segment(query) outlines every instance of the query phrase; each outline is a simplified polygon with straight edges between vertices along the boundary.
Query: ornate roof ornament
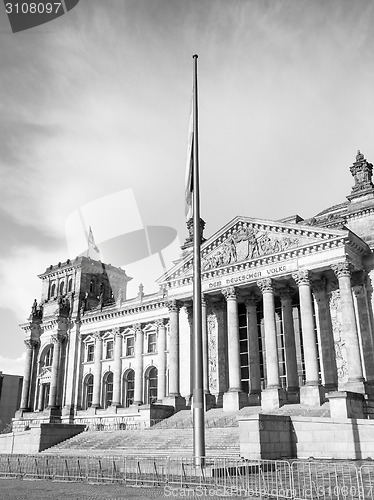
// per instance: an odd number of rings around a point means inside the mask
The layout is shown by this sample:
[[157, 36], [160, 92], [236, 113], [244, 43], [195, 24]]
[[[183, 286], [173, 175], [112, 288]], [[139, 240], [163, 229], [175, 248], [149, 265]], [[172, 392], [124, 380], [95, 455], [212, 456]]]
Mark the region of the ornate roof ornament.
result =
[[359, 149], [356, 156], [356, 160], [350, 168], [351, 173], [355, 181], [355, 184], [352, 188], [351, 194], [347, 197], [350, 201], [355, 198], [371, 193], [374, 193], [374, 186], [372, 182], [372, 176], [373, 166], [370, 162], [369, 164]]

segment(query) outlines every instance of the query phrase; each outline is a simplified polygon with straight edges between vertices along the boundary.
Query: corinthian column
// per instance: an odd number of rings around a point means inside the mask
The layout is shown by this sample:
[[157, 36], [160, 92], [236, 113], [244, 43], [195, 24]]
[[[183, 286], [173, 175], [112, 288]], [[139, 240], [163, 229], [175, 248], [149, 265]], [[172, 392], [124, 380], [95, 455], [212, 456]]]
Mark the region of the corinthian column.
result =
[[94, 359], [94, 375], [93, 392], [92, 403], [91, 408], [100, 408], [100, 402], [101, 380], [101, 365], [103, 345], [103, 341], [100, 332], [94, 332], [93, 336], [95, 340]]
[[350, 263], [346, 262], [342, 262], [331, 266], [338, 279], [339, 285], [342, 316], [343, 320], [342, 331], [345, 340], [347, 357], [347, 363], [349, 375], [348, 382], [344, 389], [354, 392], [365, 393], [364, 380], [360, 352], [360, 348], [356, 320], [352, 293], [351, 284], [351, 271], [352, 267]]
[[143, 344], [143, 332], [140, 324], [136, 324], [138, 325], [134, 325], [135, 336], [134, 355], [135, 356], [134, 365], [135, 378], [134, 383], [134, 405], [141, 405], [143, 401]]
[[159, 320], [157, 323], [157, 332], [158, 370], [158, 385], [157, 390], [158, 398], [158, 402], [161, 403], [166, 394], [166, 327], [163, 320]]
[[300, 311], [304, 354], [305, 366], [305, 375], [306, 379], [305, 384], [300, 391], [300, 402], [305, 405], [316, 406], [320, 405], [324, 400], [319, 381], [319, 375], [318, 356], [317, 343], [313, 313], [313, 306], [309, 274], [309, 270], [300, 270], [299, 272], [292, 275], [299, 288]]
[[262, 409], [267, 410], [278, 408], [284, 403], [285, 397], [284, 391], [280, 388], [277, 338], [275, 312], [273, 282], [269, 277], [261, 280], [257, 281], [257, 285], [261, 291], [263, 296], [264, 331], [265, 335], [266, 368], [267, 380], [267, 384], [266, 388], [262, 393]]
[[52, 335], [51, 339], [54, 345], [53, 350], [53, 357], [52, 362], [51, 377], [50, 390], [49, 395], [48, 408], [57, 408], [59, 405], [57, 401], [57, 393], [59, 384], [60, 372], [60, 364], [61, 350], [62, 344], [66, 337], [61, 335], [59, 333]]
[[122, 350], [122, 336], [119, 328], [113, 328], [114, 342], [114, 358], [113, 381], [113, 397], [112, 406], [117, 407], [121, 405], [121, 397], [120, 393], [121, 381], [121, 371], [122, 366], [121, 362]]
[[259, 405], [261, 396], [261, 382], [260, 361], [260, 357], [258, 337], [257, 310], [257, 304], [260, 300], [258, 296], [253, 294], [245, 300], [247, 319], [247, 329], [249, 352], [249, 401], [250, 405]]
[[169, 394], [164, 399], [164, 403], [173, 406], [177, 409], [182, 409], [185, 405], [185, 400], [180, 395], [180, 379], [179, 356], [179, 314], [180, 304], [175, 300], [170, 300], [167, 304], [169, 311], [169, 327], [170, 325], [169, 336], [168, 362], [169, 368]]
[[248, 405], [248, 396], [241, 389], [241, 376], [240, 353], [239, 328], [237, 301], [236, 291], [234, 287], [228, 287], [228, 288], [221, 290], [227, 302], [227, 330], [228, 354], [229, 376], [229, 390], [223, 395], [223, 411], [236, 411], [243, 407]]
[[21, 399], [20, 410], [25, 411], [30, 411], [30, 406], [29, 402], [31, 377], [34, 360], [34, 356], [35, 350], [38, 345], [38, 341], [31, 339], [25, 339], [24, 342], [26, 346], [26, 358], [25, 362], [23, 383]]
[[282, 317], [284, 332], [284, 339], [285, 357], [287, 381], [287, 397], [290, 402], [299, 402], [299, 390], [298, 373], [295, 340], [295, 336], [293, 318], [292, 297], [294, 292], [291, 287], [286, 287], [280, 290], [281, 305], [282, 311]]

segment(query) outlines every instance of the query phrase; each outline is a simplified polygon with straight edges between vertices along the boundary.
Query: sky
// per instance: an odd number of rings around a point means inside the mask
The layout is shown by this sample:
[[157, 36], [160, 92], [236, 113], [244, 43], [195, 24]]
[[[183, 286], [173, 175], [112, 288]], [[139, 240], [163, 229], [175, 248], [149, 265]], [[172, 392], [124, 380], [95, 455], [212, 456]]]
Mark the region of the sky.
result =
[[[41, 282], [37, 276], [52, 264], [74, 257], [65, 226], [72, 216], [95, 205], [101, 227], [114, 222], [127, 228], [132, 218], [145, 227], [162, 226], [175, 229], [174, 247], [187, 237], [184, 213], [184, 183], [192, 83], [193, 54], [199, 55], [199, 137], [201, 184], [201, 215], [206, 222], [205, 237], [209, 237], [237, 215], [273, 220], [295, 214], [308, 218], [331, 205], [345, 201], [354, 182], [349, 171], [359, 148], [370, 162], [374, 162], [374, 3], [370, 0], [83, 0], [67, 14], [42, 26], [13, 34], [3, 6], [0, 2], [0, 219], [1, 235], [0, 255], [0, 372], [23, 374], [24, 334], [19, 325], [27, 320], [34, 298], [40, 298]], [[116, 210], [105, 202], [118, 197], [121, 191], [128, 200]], [[140, 279], [125, 268], [133, 278], [131, 294], [136, 295]], [[126, 206], [131, 202], [134, 208], [130, 218]]]

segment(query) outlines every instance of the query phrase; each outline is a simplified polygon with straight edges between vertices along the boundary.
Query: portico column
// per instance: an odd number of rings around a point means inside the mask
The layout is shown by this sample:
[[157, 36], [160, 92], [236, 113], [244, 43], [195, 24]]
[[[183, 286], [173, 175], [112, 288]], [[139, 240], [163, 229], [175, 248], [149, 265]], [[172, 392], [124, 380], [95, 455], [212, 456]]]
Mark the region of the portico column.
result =
[[260, 358], [258, 336], [257, 311], [257, 304], [260, 299], [255, 294], [251, 294], [245, 301], [247, 317], [247, 328], [249, 356], [249, 405], [259, 405], [261, 397], [261, 383]]
[[338, 279], [339, 285], [342, 316], [343, 320], [342, 331], [346, 345], [347, 361], [349, 375], [347, 384], [345, 384], [345, 389], [354, 392], [365, 393], [364, 380], [361, 361], [359, 341], [352, 294], [351, 283], [351, 271], [352, 267], [350, 263], [346, 262], [342, 262], [331, 266]]
[[358, 324], [359, 334], [361, 339], [362, 359], [365, 371], [365, 379], [373, 385], [374, 380], [374, 365], [373, 361], [374, 357], [374, 350], [373, 333], [369, 309], [366, 284], [367, 286], [367, 276], [364, 270], [352, 273], [352, 287], [356, 308], [356, 312], [358, 320]]
[[120, 392], [121, 384], [121, 371], [122, 366], [121, 362], [122, 350], [122, 336], [118, 327], [113, 329], [114, 341], [114, 353], [113, 386], [113, 397], [112, 406], [116, 407], [121, 406], [121, 396]]
[[135, 374], [134, 385], [134, 405], [141, 405], [143, 402], [143, 331], [140, 324], [134, 325], [135, 337], [134, 354], [135, 358], [134, 363], [134, 370]]
[[51, 336], [51, 339], [54, 345], [53, 348], [53, 355], [51, 373], [51, 377], [50, 390], [49, 395], [48, 408], [56, 408], [59, 406], [57, 400], [57, 394], [59, 382], [60, 372], [60, 364], [61, 350], [62, 344], [66, 337], [58, 333]]
[[264, 331], [265, 335], [266, 367], [267, 379], [267, 384], [266, 388], [262, 393], [262, 409], [267, 410], [274, 409], [280, 407], [284, 403], [285, 395], [280, 386], [277, 338], [275, 312], [273, 281], [269, 277], [261, 280], [257, 281], [257, 285], [261, 291], [263, 296]]
[[173, 300], [168, 303], [169, 312], [170, 316], [170, 333], [169, 356], [169, 396], [180, 396], [179, 379], [180, 376], [179, 371], [179, 305], [176, 300]]
[[166, 394], [166, 338], [166, 328], [163, 320], [159, 320], [157, 323], [157, 340], [158, 362], [158, 379], [157, 383], [158, 385], [157, 390], [158, 398], [158, 402], [161, 403]]
[[25, 339], [24, 342], [26, 346], [26, 357], [23, 382], [21, 399], [20, 410], [26, 411], [30, 410], [29, 400], [30, 392], [30, 384], [31, 380], [32, 368], [34, 360], [34, 354], [35, 350], [38, 345], [38, 341], [31, 339]]
[[317, 329], [319, 335], [320, 353], [320, 360], [322, 375], [322, 382], [326, 391], [333, 391], [337, 389], [338, 383], [336, 359], [331, 316], [328, 298], [326, 291], [327, 282], [325, 278], [312, 281], [312, 291], [314, 296], [315, 302]]
[[241, 377], [240, 354], [239, 329], [238, 313], [236, 292], [234, 287], [228, 287], [228, 288], [221, 290], [227, 302], [227, 330], [229, 381], [229, 391], [223, 395], [223, 411], [236, 411], [243, 407], [248, 405], [248, 397], [241, 389]]
[[285, 287], [280, 290], [280, 294], [282, 313], [282, 317], [284, 333], [286, 374], [287, 378], [287, 397], [288, 401], [295, 403], [299, 402], [299, 391], [298, 372], [296, 350], [294, 324], [292, 302], [293, 291], [291, 287]]
[[179, 314], [180, 306], [177, 300], [170, 300], [167, 304], [169, 311], [169, 327], [170, 325], [169, 334], [168, 356], [169, 376], [169, 393], [164, 399], [164, 404], [168, 404], [173, 406], [177, 409], [185, 408], [185, 399], [180, 396], [180, 377], [179, 354]]
[[313, 313], [313, 306], [310, 283], [309, 274], [309, 270], [300, 270], [299, 272], [292, 275], [299, 289], [300, 313], [301, 317], [302, 337], [303, 341], [305, 369], [305, 385], [300, 388], [300, 403], [311, 406], [318, 406], [323, 402], [324, 396], [319, 383], [319, 375], [318, 356], [317, 343]]
[[94, 332], [93, 336], [95, 340], [94, 357], [94, 371], [93, 392], [92, 403], [91, 408], [100, 408], [100, 403], [101, 381], [101, 366], [103, 345], [103, 341], [100, 332]]
[[39, 387], [38, 400], [37, 409], [38, 411], [42, 411], [43, 409], [43, 385], [40, 381], [39, 383]]

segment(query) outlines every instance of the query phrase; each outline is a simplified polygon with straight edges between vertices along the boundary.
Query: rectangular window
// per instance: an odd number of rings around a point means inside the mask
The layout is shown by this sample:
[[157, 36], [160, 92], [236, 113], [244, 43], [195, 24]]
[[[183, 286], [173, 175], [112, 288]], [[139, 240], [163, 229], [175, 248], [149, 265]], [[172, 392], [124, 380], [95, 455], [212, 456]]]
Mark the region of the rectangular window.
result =
[[106, 343], [106, 359], [112, 359], [113, 357], [113, 342], [112, 340], [108, 340]]
[[87, 362], [92, 362], [94, 359], [94, 344], [88, 344], [87, 347], [87, 356], [86, 358]]
[[152, 353], [156, 352], [156, 333], [149, 333], [148, 336], [148, 353]]
[[126, 340], [126, 356], [133, 356], [134, 354], [134, 338], [133, 336], [131, 337], [127, 337]]

